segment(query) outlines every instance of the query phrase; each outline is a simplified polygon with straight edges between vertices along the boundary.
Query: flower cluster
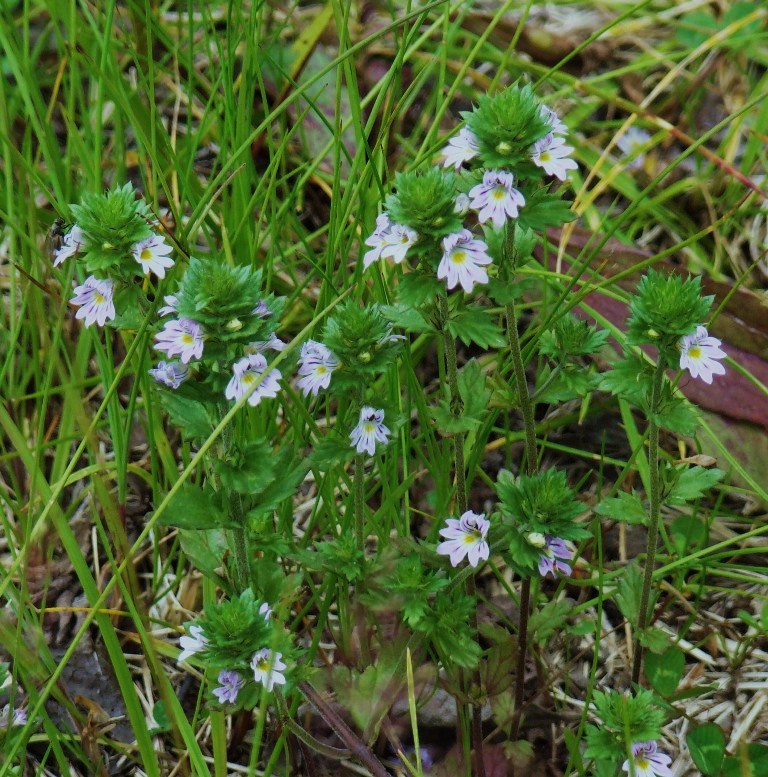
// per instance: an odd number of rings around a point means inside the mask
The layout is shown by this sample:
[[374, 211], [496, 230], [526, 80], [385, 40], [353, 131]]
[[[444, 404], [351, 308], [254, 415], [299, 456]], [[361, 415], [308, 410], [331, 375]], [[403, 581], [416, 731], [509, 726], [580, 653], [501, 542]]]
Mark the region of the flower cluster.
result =
[[285, 640], [283, 635], [274, 635], [272, 611], [268, 604], [257, 602], [249, 589], [238, 598], [208, 607], [200, 622], [189, 626], [186, 634], [180, 638], [181, 651], [177, 659], [179, 664], [192, 658], [204, 665], [219, 669], [218, 686], [211, 691], [220, 704], [237, 704], [252, 684], [263, 685], [268, 691], [287, 682], [285, 672], [287, 665], [283, 660], [283, 653], [272, 646], [264, 646], [265, 641]]
[[57, 267], [70, 258], [77, 258], [89, 274], [74, 290], [75, 295], [69, 302], [78, 307], [76, 317], [84, 321], [86, 328], [95, 323], [99, 326], [116, 319], [115, 296], [119, 289], [130, 289], [134, 280], [152, 274], [161, 279], [174, 264], [170, 256], [173, 250], [164, 237], [154, 232], [155, 221], [147, 205], [137, 197], [131, 183], [103, 194], [85, 195], [80, 204], [71, 204], [71, 210], [76, 220], [58, 248], [53, 253], [53, 264]]
[[[468, 294], [478, 285], [489, 283], [488, 267], [498, 261], [489, 248], [491, 242], [490, 229], [501, 230], [511, 220], [518, 220], [527, 198], [520, 185], [537, 186], [542, 172], [564, 182], [568, 171], [578, 168], [570, 156], [574, 149], [565, 142], [566, 127], [553, 110], [537, 101], [529, 87], [512, 87], [497, 95], [481, 98], [478, 108], [465, 116], [467, 123], [443, 148], [442, 174], [438, 168], [399, 174], [395, 180], [396, 193], [386, 197], [386, 211], [378, 217], [375, 230], [364, 242], [370, 248], [363, 257], [364, 270], [379, 259], [390, 258], [400, 265], [411, 253], [418, 263], [417, 271], [444, 281], [448, 290], [460, 287]], [[472, 212], [484, 231], [483, 239], [475, 235], [463, 219]]]

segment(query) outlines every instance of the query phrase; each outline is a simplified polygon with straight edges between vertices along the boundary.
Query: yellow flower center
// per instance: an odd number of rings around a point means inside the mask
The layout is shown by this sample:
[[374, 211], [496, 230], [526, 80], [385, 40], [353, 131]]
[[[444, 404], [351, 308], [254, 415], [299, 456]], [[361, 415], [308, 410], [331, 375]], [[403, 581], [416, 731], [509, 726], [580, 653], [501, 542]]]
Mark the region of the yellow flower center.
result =
[[181, 337], [181, 340], [184, 345], [190, 345], [194, 344], [194, 340], [193, 336], [187, 333], [183, 333]]
[[472, 530], [464, 535], [464, 544], [475, 544], [480, 541], [482, 541], [482, 534], [477, 530]]
[[248, 385], [254, 382], [256, 378], [254, 374], [250, 372], [246, 372], [241, 379], [243, 383]]
[[650, 762], [645, 758], [641, 756], [635, 758], [635, 766], [642, 770], [649, 768]]
[[320, 375], [324, 375], [327, 371], [326, 367], [322, 365], [318, 365], [316, 369], [316, 374]]
[[100, 292], [96, 291], [94, 291], [94, 300], [96, 304], [102, 304], [105, 302], [105, 298]]
[[693, 359], [700, 359], [702, 355], [701, 348], [697, 346], [693, 346], [695, 347], [690, 348], [688, 352], [689, 357]]
[[141, 252], [139, 257], [141, 261], [148, 261], [152, 260], [153, 256], [152, 251], [148, 248], [144, 248]]
[[365, 434], [371, 434], [376, 430], [377, 426], [377, 424], [372, 422], [366, 422], [363, 427], [365, 432]]
[[541, 153], [539, 157], [540, 161], [544, 162], [548, 162], [551, 161], [551, 153], [548, 151], [544, 151], [546, 152]]
[[467, 259], [467, 252], [463, 250], [454, 250], [451, 255], [450, 259], [452, 263], [461, 265], [465, 263]]
[[507, 196], [507, 192], [505, 188], [500, 186], [496, 186], [493, 190], [492, 196], [498, 200], [504, 200]]

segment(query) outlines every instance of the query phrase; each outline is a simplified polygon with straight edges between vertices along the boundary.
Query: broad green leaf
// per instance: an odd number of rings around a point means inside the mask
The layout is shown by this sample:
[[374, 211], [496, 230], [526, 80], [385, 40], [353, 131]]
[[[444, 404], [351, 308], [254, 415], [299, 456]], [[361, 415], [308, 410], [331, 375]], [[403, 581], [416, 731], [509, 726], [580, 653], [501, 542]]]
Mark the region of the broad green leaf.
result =
[[190, 440], [205, 439], [209, 436], [214, 428], [205, 406], [203, 403], [164, 390], [159, 392], [160, 401], [167, 413], [172, 424], [180, 428], [185, 437]]
[[225, 488], [246, 495], [255, 494], [266, 488], [275, 479], [275, 465], [277, 460], [273, 448], [267, 441], [262, 439], [247, 444], [239, 449], [232, 452], [228, 460], [220, 459], [214, 463], [214, 469], [218, 474]]
[[682, 504], [701, 497], [723, 478], [725, 472], [716, 468], [708, 469], [698, 466], [688, 468], [682, 467], [676, 469], [673, 473], [672, 484], [670, 489], [665, 497], [665, 501], [669, 504]]
[[203, 488], [193, 483], [185, 482], [182, 487], [174, 496], [171, 502], [159, 519], [159, 524], [170, 525], [185, 529], [211, 529], [225, 527], [234, 525], [228, 516], [217, 503], [212, 492], [207, 488]]
[[691, 729], [687, 734], [686, 742], [693, 761], [706, 777], [719, 777], [722, 768], [726, 745], [725, 736], [721, 728], [712, 722]]
[[496, 317], [484, 308], [477, 306], [468, 306], [463, 309], [451, 315], [446, 325], [447, 330], [453, 337], [461, 340], [465, 345], [469, 346], [474, 343], [484, 349], [504, 347], [506, 341], [501, 331], [500, 325]]
[[223, 529], [210, 529], [205, 531], [181, 529], [179, 533], [181, 549], [192, 564], [213, 581], [221, 582], [221, 576], [216, 572], [224, 567], [224, 558], [230, 550]]
[[595, 512], [599, 515], [618, 521], [634, 524], [647, 524], [648, 512], [642, 500], [634, 493], [620, 492], [616, 497], [606, 498], [595, 507]]
[[652, 687], [663, 697], [670, 697], [677, 689], [685, 668], [685, 656], [679, 648], [671, 646], [663, 654], [647, 653], [644, 659], [644, 668], [645, 674]]
[[722, 777], [763, 777], [768, 774], [768, 746], [757, 743], [741, 743], [738, 747], [735, 756], [729, 756], [723, 761]]

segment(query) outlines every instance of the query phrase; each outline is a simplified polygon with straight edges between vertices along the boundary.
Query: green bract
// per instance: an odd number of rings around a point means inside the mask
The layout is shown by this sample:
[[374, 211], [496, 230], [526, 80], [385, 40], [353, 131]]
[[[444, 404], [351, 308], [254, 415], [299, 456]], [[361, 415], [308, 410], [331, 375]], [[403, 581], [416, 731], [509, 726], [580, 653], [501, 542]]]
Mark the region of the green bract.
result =
[[248, 589], [237, 598], [206, 606], [204, 614], [197, 622], [202, 628], [207, 642], [205, 656], [206, 664], [216, 668], [234, 668], [247, 666], [256, 651], [265, 647], [272, 648], [275, 635], [272, 621], [260, 609], [264, 604], [256, 600], [252, 591]]
[[541, 174], [529, 161], [533, 143], [550, 133], [550, 126], [541, 114], [541, 106], [529, 85], [522, 88], [513, 86], [496, 95], [481, 97], [477, 108], [471, 113], [464, 114], [468, 126], [477, 138], [480, 146], [479, 156], [485, 166], [491, 168], [501, 167], [513, 170], [517, 176], [525, 176], [529, 171], [520, 168], [521, 164], [530, 165], [530, 174]]
[[329, 318], [321, 341], [337, 356], [341, 363], [339, 368], [334, 373], [333, 384], [334, 388], [345, 388], [355, 386], [363, 388], [369, 384], [371, 376], [386, 371], [391, 365], [400, 347], [399, 340], [393, 340], [392, 325], [385, 317], [379, 306], [360, 307], [358, 303], [352, 301], [343, 304], [335, 315]]
[[[212, 258], [206, 259], [192, 258], [177, 291], [177, 313], [180, 318], [190, 318], [202, 325], [207, 336], [226, 342], [245, 343], [267, 338], [274, 330], [277, 316], [261, 317], [256, 313], [256, 307], [262, 299], [261, 273], [247, 266], [234, 266]], [[274, 299], [271, 304], [266, 304], [271, 313], [277, 313], [279, 306]]]
[[628, 321], [628, 341], [632, 344], [654, 344], [663, 349], [673, 347], [681, 337], [692, 332], [696, 326], [702, 324], [710, 310], [713, 300], [713, 296], [701, 296], [701, 281], [699, 277], [684, 279], [677, 274], [665, 275], [650, 268], [647, 275], [641, 279], [635, 295], [630, 303], [630, 317]]
[[456, 175], [434, 167], [422, 172], [418, 171], [398, 173], [395, 178], [396, 193], [388, 195], [385, 203], [388, 214], [392, 222], [410, 227], [422, 237], [430, 237], [438, 239], [462, 229], [462, 219], [455, 211], [457, 191], [456, 184]]
[[652, 691], [640, 690], [634, 695], [612, 691], [605, 692], [595, 691], [593, 701], [596, 712], [602, 723], [600, 727], [588, 726], [586, 734], [587, 746], [585, 752], [586, 757], [604, 761], [624, 761], [627, 757], [627, 751], [633, 743], [653, 741], [660, 737], [665, 715]]
[[150, 225], [154, 218], [146, 203], [137, 198], [132, 184], [128, 183], [105, 194], [85, 194], [80, 204], [70, 205], [77, 224], [82, 231], [85, 241], [81, 250], [84, 263], [87, 271], [113, 275], [142, 276], [144, 271], [131, 255], [135, 244], [154, 235]]
[[594, 354], [604, 346], [608, 338], [608, 332], [599, 330], [595, 327], [570, 315], [557, 319], [553, 329], [543, 332], [540, 339], [540, 352], [559, 360], [564, 360], [570, 357]]
[[567, 483], [565, 474], [553, 468], [534, 475], [524, 475], [514, 478], [509, 472], [500, 472], [496, 487], [499, 503], [500, 526], [498, 532], [501, 536], [502, 550], [506, 560], [521, 574], [531, 575], [536, 569], [542, 551], [541, 536], [559, 538], [565, 540], [577, 540], [588, 536], [588, 532], [574, 520], [584, 509]]

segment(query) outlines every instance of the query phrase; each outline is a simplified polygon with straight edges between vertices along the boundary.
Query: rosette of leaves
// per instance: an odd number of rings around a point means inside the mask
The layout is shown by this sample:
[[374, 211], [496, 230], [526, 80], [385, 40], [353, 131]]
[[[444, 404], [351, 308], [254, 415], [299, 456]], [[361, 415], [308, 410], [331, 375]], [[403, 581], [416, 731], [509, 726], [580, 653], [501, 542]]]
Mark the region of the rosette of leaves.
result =
[[322, 341], [340, 361], [340, 365], [334, 372], [330, 388], [339, 390], [353, 388], [365, 389], [375, 375], [385, 372], [392, 364], [400, 349], [400, 339], [392, 334], [392, 326], [379, 306], [373, 305], [363, 307], [352, 300], [341, 306], [336, 314], [329, 318], [325, 327]]
[[541, 550], [540, 536], [546, 536], [575, 541], [588, 537], [590, 533], [574, 520], [584, 509], [567, 483], [565, 473], [551, 468], [534, 475], [522, 475], [516, 478], [506, 471], [500, 472], [496, 487], [499, 500], [498, 511], [500, 520], [495, 522], [498, 541], [494, 538], [493, 545], [500, 548], [505, 560], [521, 576], [528, 577], [537, 573]]
[[541, 172], [530, 160], [531, 146], [550, 132], [550, 126], [541, 114], [541, 105], [529, 85], [522, 87], [514, 85], [498, 94], [481, 96], [477, 109], [462, 114], [469, 128], [477, 138], [480, 148], [478, 158], [483, 167], [491, 169], [503, 168], [513, 171], [518, 178], [541, 177]]
[[[463, 225], [461, 216], [455, 212], [457, 189], [457, 178], [455, 174], [436, 167], [432, 167], [425, 170], [397, 173], [394, 183], [396, 192], [387, 196], [385, 202], [386, 210], [392, 222], [413, 228], [419, 235], [421, 241], [426, 240], [427, 244], [433, 244], [448, 235], [459, 231]], [[410, 251], [418, 254], [419, 242]]]
[[701, 281], [699, 277], [685, 279], [675, 274], [669, 275], [650, 269], [640, 282], [635, 294], [630, 302], [630, 316], [628, 322], [628, 342], [635, 345], [650, 344], [658, 346], [670, 366], [677, 367], [675, 346], [681, 337], [694, 331], [695, 327], [703, 323], [711, 308], [713, 297], [701, 295]]
[[[231, 265], [214, 258], [192, 258], [177, 291], [177, 315], [181, 318], [190, 318], [202, 325], [208, 338], [227, 343], [248, 343], [260, 340], [267, 340], [276, 328], [276, 320], [282, 309], [282, 300], [273, 298], [263, 299], [261, 271], [245, 265]], [[260, 302], [264, 303], [272, 315], [259, 315], [256, 309]]]
[[84, 194], [80, 204], [71, 204], [72, 214], [84, 237], [84, 242], [80, 251], [86, 270], [99, 276], [124, 280], [143, 275], [143, 270], [133, 257], [132, 251], [135, 244], [154, 235], [151, 227], [154, 217], [145, 202], [138, 198], [131, 182], [102, 194]]
[[269, 616], [265, 617], [263, 602], [257, 600], [251, 589], [247, 589], [238, 597], [207, 605], [203, 614], [196, 623], [202, 627], [207, 643], [205, 651], [200, 653], [201, 659], [206, 665], [214, 669], [231, 669], [239, 672], [244, 676], [251, 674], [249, 664], [254, 653], [259, 650], [266, 647], [279, 652], [284, 652], [289, 649], [288, 638], [283, 630], [276, 627], [275, 623]]
[[599, 726], [591, 725], [586, 726], [586, 757], [595, 759], [597, 767], [597, 774], [613, 775], [617, 773], [619, 763], [627, 759], [629, 749], [633, 743], [658, 740], [666, 716], [653, 692], [648, 690], [640, 690], [633, 694], [614, 691], [595, 691], [592, 698], [595, 713], [601, 722]]

